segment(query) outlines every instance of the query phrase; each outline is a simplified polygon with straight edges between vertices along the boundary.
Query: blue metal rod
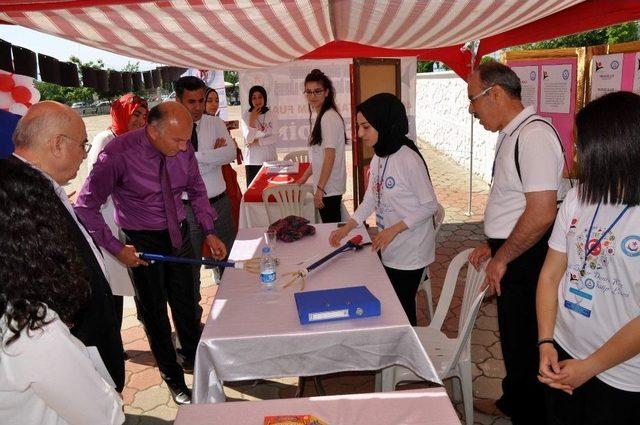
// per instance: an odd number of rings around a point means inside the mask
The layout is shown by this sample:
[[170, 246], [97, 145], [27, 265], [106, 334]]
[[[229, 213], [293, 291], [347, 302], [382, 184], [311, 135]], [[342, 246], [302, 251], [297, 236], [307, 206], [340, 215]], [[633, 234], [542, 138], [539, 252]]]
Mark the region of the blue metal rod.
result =
[[218, 261], [201, 259], [170, 256], [163, 255], [159, 254], [147, 253], [139, 252], [139, 258], [146, 261], [150, 261], [167, 262], [189, 264], [206, 265], [218, 267], [225, 267], [234, 268], [236, 263], [230, 262]]

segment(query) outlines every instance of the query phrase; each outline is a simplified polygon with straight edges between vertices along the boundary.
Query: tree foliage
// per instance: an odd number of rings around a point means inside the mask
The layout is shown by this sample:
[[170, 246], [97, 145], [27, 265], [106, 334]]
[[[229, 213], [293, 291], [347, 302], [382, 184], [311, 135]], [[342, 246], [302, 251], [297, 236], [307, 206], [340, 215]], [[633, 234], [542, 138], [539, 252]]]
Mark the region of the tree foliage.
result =
[[65, 87], [55, 84], [38, 81], [34, 81], [36, 89], [40, 92], [41, 100], [54, 100], [62, 103], [85, 102], [93, 102], [93, 95], [96, 91], [94, 89], [85, 87]]
[[615, 44], [625, 42], [636, 41], [640, 39], [638, 22], [628, 22], [622, 24], [581, 33], [573, 34], [553, 39], [518, 46], [513, 49], [520, 50], [534, 50], [562, 48], [591, 46], [607, 44]]

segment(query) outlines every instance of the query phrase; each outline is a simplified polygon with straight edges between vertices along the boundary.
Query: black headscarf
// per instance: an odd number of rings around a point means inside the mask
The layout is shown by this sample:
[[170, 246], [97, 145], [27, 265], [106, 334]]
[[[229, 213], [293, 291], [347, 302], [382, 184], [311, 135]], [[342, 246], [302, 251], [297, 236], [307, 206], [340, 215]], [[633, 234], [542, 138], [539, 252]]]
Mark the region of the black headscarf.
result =
[[253, 111], [254, 107], [251, 100], [252, 96], [254, 92], [259, 92], [262, 94], [264, 101], [264, 105], [261, 110], [260, 114], [264, 114], [270, 110], [267, 106], [267, 93], [264, 87], [257, 85], [250, 87], [248, 98], [249, 96], [249, 104], [250, 108], [248, 110], [249, 112]]
[[420, 157], [425, 165], [429, 176], [429, 171], [425, 161], [414, 142], [406, 136], [409, 130], [408, 121], [406, 110], [403, 104], [395, 95], [388, 93], [379, 93], [367, 99], [356, 107], [356, 112], [360, 112], [364, 116], [368, 123], [374, 127], [378, 133], [378, 141], [373, 147], [375, 154], [380, 157], [386, 157], [396, 152], [404, 145], [416, 152]]

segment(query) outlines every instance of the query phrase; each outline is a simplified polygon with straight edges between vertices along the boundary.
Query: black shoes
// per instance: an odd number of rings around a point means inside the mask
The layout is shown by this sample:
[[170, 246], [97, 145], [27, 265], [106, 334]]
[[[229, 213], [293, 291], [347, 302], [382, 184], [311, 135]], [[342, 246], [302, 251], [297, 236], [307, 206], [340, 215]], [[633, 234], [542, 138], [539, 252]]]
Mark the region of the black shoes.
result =
[[182, 385], [177, 386], [169, 385], [168, 383], [168, 387], [171, 394], [172, 398], [177, 405], [182, 405], [191, 404], [191, 391], [187, 387]]

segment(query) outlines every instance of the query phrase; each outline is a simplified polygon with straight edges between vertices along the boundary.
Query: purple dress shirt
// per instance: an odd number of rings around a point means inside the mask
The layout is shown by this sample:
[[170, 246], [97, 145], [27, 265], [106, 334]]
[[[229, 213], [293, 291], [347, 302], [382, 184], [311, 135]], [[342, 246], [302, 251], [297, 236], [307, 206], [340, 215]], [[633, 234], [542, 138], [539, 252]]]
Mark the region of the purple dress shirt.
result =
[[[125, 247], [111, 232], [100, 212], [100, 208], [111, 195], [115, 208], [115, 222], [120, 228], [130, 230], [161, 230], [168, 229], [159, 173], [161, 153], [152, 146], [146, 134], [146, 127], [129, 132], [114, 139], [103, 149], [84, 184], [75, 205], [75, 211], [98, 244], [115, 256]], [[206, 235], [214, 233], [214, 220], [218, 218], [215, 210], [210, 206], [205, 188], [191, 144], [188, 144], [188, 150], [171, 157], [166, 157], [166, 165], [171, 182], [171, 187], [179, 221], [185, 220], [186, 214], [181, 198], [183, 192], [187, 193], [197, 220]]]

